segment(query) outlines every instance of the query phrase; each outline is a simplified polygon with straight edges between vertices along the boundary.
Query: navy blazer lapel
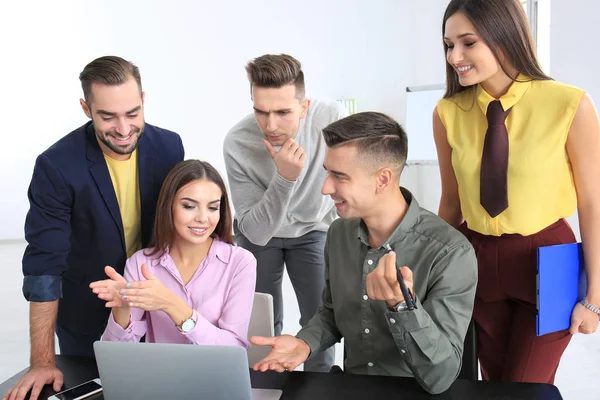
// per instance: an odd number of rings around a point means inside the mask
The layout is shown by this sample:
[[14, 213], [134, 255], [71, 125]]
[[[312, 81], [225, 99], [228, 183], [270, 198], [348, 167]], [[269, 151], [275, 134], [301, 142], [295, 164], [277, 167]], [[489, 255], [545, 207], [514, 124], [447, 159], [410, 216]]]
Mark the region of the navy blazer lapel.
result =
[[153, 230], [154, 216], [156, 205], [155, 199], [158, 197], [158, 193], [154, 193], [154, 161], [150, 128], [147, 126], [139, 141], [138, 152], [138, 167], [141, 210], [141, 220], [142, 246], [144, 247], [148, 245], [151, 239]]
[[126, 251], [123, 225], [119, 206], [105, 159], [96, 138], [91, 121], [86, 127], [86, 154], [88, 161], [89, 170], [108, 209], [118, 229], [121, 239], [123, 251]]

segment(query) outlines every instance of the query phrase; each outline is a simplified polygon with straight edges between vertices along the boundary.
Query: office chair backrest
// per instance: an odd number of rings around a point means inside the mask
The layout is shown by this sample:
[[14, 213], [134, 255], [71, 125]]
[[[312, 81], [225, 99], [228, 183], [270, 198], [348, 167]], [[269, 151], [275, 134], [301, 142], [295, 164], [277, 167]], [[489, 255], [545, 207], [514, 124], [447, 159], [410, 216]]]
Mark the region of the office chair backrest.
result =
[[478, 376], [479, 370], [477, 354], [477, 343], [476, 330], [474, 320], [471, 320], [467, 332], [464, 343], [462, 362], [462, 367], [458, 377], [460, 379], [478, 380]]
[[[259, 293], [255, 293], [253, 307], [248, 332], [248, 339], [252, 336], [274, 336], [274, 323], [273, 300], [271, 294]], [[265, 357], [270, 351], [270, 346], [256, 346], [252, 345], [248, 350], [248, 359], [250, 367]]]

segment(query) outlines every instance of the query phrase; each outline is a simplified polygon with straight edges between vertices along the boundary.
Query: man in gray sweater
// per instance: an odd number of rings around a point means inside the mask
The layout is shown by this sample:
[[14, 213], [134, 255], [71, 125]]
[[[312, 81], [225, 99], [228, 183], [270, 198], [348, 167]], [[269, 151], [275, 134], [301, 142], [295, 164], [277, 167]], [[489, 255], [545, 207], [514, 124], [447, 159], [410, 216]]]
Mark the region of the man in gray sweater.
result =
[[[230, 130], [224, 142], [224, 158], [235, 212], [234, 227], [237, 244], [253, 253], [257, 260], [257, 276], [256, 291], [272, 294], [274, 302], [275, 335], [281, 335], [283, 322], [282, 278], [285, 265], [296, 294], [301, 315], [300, 324], [305, 326], [319, 306], [324, 285], [324, 251], [326, 232], [336, 216], [333, 201], [320, 193], [325, 176], [323, 165], [326, 148], [322, 135], [322, 128], [346, 116], [346, 110], [338, 103], [310, 100], [305, 97], [304, 75], [299, 61], [288, 55], [276, 55], [263, 55], [248, 63], [246, 69], [250, 83], [254, 112], [244, 118]], [[304, 370], [327, 372], [335, 360], [332, 347], [317, 354], [305, 363]]]

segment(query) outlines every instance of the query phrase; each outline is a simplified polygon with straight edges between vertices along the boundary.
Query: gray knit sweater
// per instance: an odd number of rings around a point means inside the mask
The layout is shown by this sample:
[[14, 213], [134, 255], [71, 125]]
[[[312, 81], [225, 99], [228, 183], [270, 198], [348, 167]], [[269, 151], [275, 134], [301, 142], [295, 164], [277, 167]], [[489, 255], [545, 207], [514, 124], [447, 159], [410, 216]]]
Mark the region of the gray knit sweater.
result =
[[322, 196], [321, 191], [326, 172], [323, 167], [326, 146], [322, 136], [322, 129], [331, 123], [346, 116], [347, 112], [343, 106], [335, 102], [312, 100], [305, 118], [301, 120], [298, 133], [295, 140], [303, 149], [307, 156], [302, 173], [296, 181], [288, 181], [278, 174], [274, 163], [261, 140], [263, 136], [253, 114], [248, 115], [232, 128], [225, 138], [223, 150], [232, 201], [235, 211], [235, 221], [240, 232], [254, 244], [264, 246], [272, 237], [291, 238], [298, 237], [314, 230], [326, 231], [336, 215], [333, 203], [329, 196]]

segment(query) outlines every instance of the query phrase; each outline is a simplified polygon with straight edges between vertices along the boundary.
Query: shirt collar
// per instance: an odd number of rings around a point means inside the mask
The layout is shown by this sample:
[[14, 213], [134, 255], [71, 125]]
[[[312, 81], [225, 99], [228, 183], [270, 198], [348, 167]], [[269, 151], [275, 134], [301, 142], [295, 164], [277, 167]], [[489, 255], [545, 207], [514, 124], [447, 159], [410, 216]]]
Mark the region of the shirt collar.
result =
[[495, 100], [500, 100], [503, 110], [507, 110], [515, 105], [522, 97], [531, 85], [531, 79], [523, 74], [519, 74], [515, 81], [511, 85], [506, 93], [498, 99], [496, 99], [485, 91], [481, 85], [482, 84], [477, 85], [476, 92], [477, 101], [480, 108], [484, 115], [486, 114], [489, 103]]
[[[232, 250], [231, 246], [226, 243], [221, 241], [217, 235], [213, 241], [205, 260], [208, 264], [214, 261], [215, 257], [219, 259], [222, 263], [228, 264], [231, 256]], [[166, 266], [172, 264], [174, 265], [174, 261], [170, 255], [170, 249], [168, 246], [167, 248], [161, 257], [160, 262], [161, 266]]]
[[220, 240], [221, 239], [217, 236], [214, 240], [210, 250], [209, 251], [209, 257], [211, 257], [211, 252], [213, 258], [215, 257], [224, 263], [228, 264], [233, 250], [231, 245]]
[[[418, 203], [410, 191], [405, 188], [401, 187], [401, 192], [408, 205], [408, 210], [400, 223], [387, 240], [380, 246], [384, 247], [388, 244], [394, 243], [402, 238], [409, 231], [411, 231], [418, 221], [421, 211]], [[368, 239], [369, 235], [367, 227], [362, 219], [357, 229], [357, 236], [360, 241], [367, 246], [370, 246]]]

